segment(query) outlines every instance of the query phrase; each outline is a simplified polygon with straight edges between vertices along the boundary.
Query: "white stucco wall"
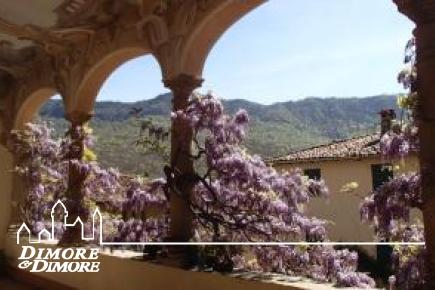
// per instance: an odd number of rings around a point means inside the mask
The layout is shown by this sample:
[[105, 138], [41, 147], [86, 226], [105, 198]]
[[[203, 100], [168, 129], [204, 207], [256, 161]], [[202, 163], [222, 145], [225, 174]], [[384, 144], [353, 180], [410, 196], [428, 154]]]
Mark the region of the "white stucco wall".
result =
[[[310, 162], [295, 164], [277, 164], [273, 166], [280, 171], [289, 170], [296, 168], [307, 169], [313, 169], [320, 168], [321, 172], [321, 176], [325, 181], [330, 191], [330, 198], [326, 200], [322, 198], [315, 198], [311, 200], [307, 208], [308, 215], [326, 219], [332, 223], [328, 226], [328, 235], [331, 241], [356, 242], [370, 242], [374, 241], [374, 231], [370, 226], [361, 222], [359, 210], [361, 200], [373, 190], [372, 179], [371, 165], [384, 163], [380, 158], [367, 158], [360, 160], [349, 160], [314, 162]], [[394, 165], [396, 169], [395, 174], [417, 170], [419, 166], [417, 156], [410, 156], [401, 162]], [[342, 186], [351, 182], [355, 182], [359, 185], [355, 190], [348, 192], [341, 192]], [[366, 248], [369, 253], [375, 253], [375, 246]]]

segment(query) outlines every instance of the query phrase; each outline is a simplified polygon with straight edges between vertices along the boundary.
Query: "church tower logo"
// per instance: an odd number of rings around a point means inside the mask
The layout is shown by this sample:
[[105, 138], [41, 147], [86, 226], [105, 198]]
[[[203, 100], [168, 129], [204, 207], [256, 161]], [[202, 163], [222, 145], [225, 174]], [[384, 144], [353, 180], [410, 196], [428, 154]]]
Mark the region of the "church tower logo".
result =
[[[21, 254], [18, 260], [20, 261], [18, 265], [19, 269], [27, 269], [31, 272], [98, 272], [100, 263], [98, 259], [99, 248], [70, 248], [42, 247], [38, 246], [37, 248], [31, 245], [23, 245]], [[102, 216], [100, 211], [97, 207], [92, 215], [92, 225], [91, 234], [85, 236], [84, 223], [79, 216], [73, 223], [68, 223], [68, 209], [59, 199], [53, 206], [50, 213], [51, 219], [51, 227], [42, 229], [36, 236], [38, 238], [32, 238], [32, 232], [25, 222], [21, 225], [16, 234], [17, 242], [19, 246], [23, 235], [28, 236], [28, 244], [39, 244], [51, 242], [55, 244], [61, 239], [56, 236], [56, 225], [60, 225], [64, 228], [73, 227], [80, 227], [82, 241], [97, 241], [99, 245], [103, 245], [102, 230]]]
[[[59, 224], [65, 228], [71, 227], [75, 227], [79, 226], [81, 233], [81, 239], [84, 241], [92, 241], [97, 240], [100, 245], [103, 244], [102, 229], [102, 216], [98, 206], [95, 210], [92, 215], [92, 232], [91, 236], [85, 236], [84, 224], [81, 218], [79, 217], [72, 223], [67, 223], [68, 211], [62, 200], [58, 200], [53, 206], [51, 210], [51, 232], [45, 228], [37, 234], [37, 239], [32, 239], [30, 228], [23, 222], [16, 234], [17, 242], [18, 246], [20, 243], [20, 238], [24, 233], [28, 238], [28, 243], [33, 244], [40, 243], [44, 241], [49, 242], [57, 242], [60, 238], [56, 236], [56, 224]], [[56, 212], [58, 217], [59, 216], [62, 218], [60, 220], [56, 220]]]

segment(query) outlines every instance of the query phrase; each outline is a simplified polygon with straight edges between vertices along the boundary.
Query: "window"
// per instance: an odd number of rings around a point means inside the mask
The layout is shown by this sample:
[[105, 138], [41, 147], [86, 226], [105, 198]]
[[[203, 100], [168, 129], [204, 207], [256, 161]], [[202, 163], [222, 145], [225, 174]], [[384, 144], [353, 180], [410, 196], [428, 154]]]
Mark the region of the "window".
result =
[[373, 190], [375, 190], [384, 183], [388, 181], [393, 177], [393, 173], [391, 164], [374, 164], [371, 166], [372, 176], [372, 184]]
[[[380, 267], [379, 272], [382, 277], [389, 277], [392, 273], [391, 263], [393, 248], [388, 245], [376, 245], [377, 255], [377, 260]], [[393, 173], [391, 164], [374, 164], [371, 166], [372, 176], [372, 182], [373, 190], [375, 190], [384, 183], [388, 181], [393, 177]], [[388, 240], [382, 240], [385, 242]]]
[[321, 171], [318, 167], [317, 169], [305, 169], [304, 171], [304, 175], [308, 177], [310, 179], [316, 180], [320, 180], [321, 178]]

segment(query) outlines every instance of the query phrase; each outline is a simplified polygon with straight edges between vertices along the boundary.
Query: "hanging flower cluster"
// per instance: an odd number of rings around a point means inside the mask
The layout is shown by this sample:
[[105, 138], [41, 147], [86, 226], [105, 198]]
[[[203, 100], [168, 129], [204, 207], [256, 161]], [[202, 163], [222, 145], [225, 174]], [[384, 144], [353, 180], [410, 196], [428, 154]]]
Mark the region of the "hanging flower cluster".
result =
[[337, 287], [351, 287], [368, 288], [375, 287], [374, 281], [365, 274], [356, 272], [358, 261], [358, 255], [346, 249], [342, 250], [336, 250], [330, 246], [299, 246], [295, 247], [283, 246], [277, 247], [258, 247], [254, 249], [259, 265], [263, 271], [275, 272], [282, 273], [294, 276], [306, 276], [318, 281], [325, 282], [329, 282], [333, 281]]
[[413, 37], [407, 44], [405, 50], [405, 57], [404, 62], [406, 67], [398, 74], [398, 81], [405, 89], [409, 90], [409, 93], [398, 97], [398, 104], [403, 110], [401, 120], [394, 125], [391, 131], [383, 135], [381, 141], [381, 148], [383, 155], [389, 158], [402, 158], [412, 152], [417, 152], [419, 148], [417, 118], [417, 89], [416, 82], [417, 78], [416, 63], [415, 39]]
[[[49, 214], [55, 198], [62, 198], [67, 186], [65, 178], [67, 174], [67, 168], [62, 161], [62, 145], [60, 141], [52, 138], [52, 130], [45, 124], [39, 125], [28, 123], [24, 130], [12, 131], [9, 147], [13, 150], [17, 166], [15, 171], [21, 176], [27, 190], [26, 201], [20, 205], [21, 212], [24, 220], [30, 227], [32, 231], [36, 233], [45, 228], [44, 220]], [[64, 229], [58, 228], [59, 232]]]
[[162, 241], [168, 236], [169, 226], [168, 213], [169, 209], [168, 200], [166, 196], [165, 180], [159, 179], [149, 182], [145, 182], [141, 178], [128, 179], [123, 189], [125, 192], [122, 202], [114, 205], [115, 211], [122, 214], [122, 219], [115, 221], [117, 231], [110, 239], [116, 242], [135, 242]]
[[[179, 118], [189, 123], [192, 128], [197, 155], [191, 157], [204, 162], [206, 170], [203, 175], [197, 174], [192, 178], [196, 181], [190, 203], [197, 225], [195, 239], [202, 241], [327, 241], [326, 221], [305, 216], [304, 209], [312, 196], [328, 196], [328, 191], [323, 181], [307, 180], [299, 171], [280, 173], [264, 163], [259, 156], [248, 154], [242, 145], [245, 137], [249, 119], [246, 111], [240, 110], [233, 116], [226, 115], [221, 102], [209, 94], [204, 96], [194, 95], [187, 110], [174, 112], [172, 118]], [[244, 256], [255, 256], [257, 261], [255, 269], [309, 277], [322, 282], [332, 282], [339, 286], [374, 287], [374, 281], [365, 274], [355, 272], [357, 264], [357, 255], [349, 251], [338, 251], [330, 247], [317, 246], [305, 247], [287, 246], [283, 247], [244, 247], [245, 254], [238, 252], [231, 257], [236, 267], [252, 269], [252, 264], [245, 261]]]
[[[11, 133], [10, 146], [17, 159], [16, 171], [22, 178], [28, 193], [20, 206], [23, 219], [30, 226], [35, 235], [45, 228], [50, 228], [50, 216], [51, 208], [57, 200], [62, 200], [69, 209], [74, 208], [77, 215], [85, 221], [93, 208], [97, 206], [113, 219], [113, 224], [106, 225], [107, 231], [106, 235], [108, 240], [120, 240], [125, 237], [137, 241], [146, 241], [159, 240], [167, 236], [167, 198], [161, 190], [162, 183], [157, 182], [147, 183], [140, 178], [123, 176], [114, 168], [102, 168], [96, 160], [96, 156], [91, 149], [93, 142], [92, 131], [86, 126], [82, 128], [78, 127], [72, 128], [65, 137], [56, 139], [46, 123], [38, 124], [29, 123], [24, 130], [15, 131]], [[71, 200], [67, 194], [71, 183], [80, 185], [79, 191], [80, 195], [76, 200]], [[64, 232], [63, 224], [55, 224], [56, 236], [61, 236]], [[90, 225], [85, 223], [85, 233], [91, 233]], [[70, 173], [74, 169], [73, 181]], [[81, 142], [76, 142], [82, 138]]]
[[[300, 171], [280, 173], [264, 163], [259, 156], [248, 154], [242, 145], [245, 137], [249, 119], [246, 111], [241, 110], [233, 116], [225, 115], [222, 103], [211, 95], [193, 97], [187, 109], [173, 113], [172, 118], [180, 118], [189, 124], [193, 132], [195, 148], [192, 158], [199, 162], [204, 173], [200, 174], [198, 169], [192, 176], [179, 175], [177, 168], [165, 167], [166, 178], [151, 181], [136, 177], [126, 177], [115, 170], [101, 168], [91, 150], [90, 131], [84, 128], [77, 128], [65, 137], [58, 140], [52, 138], [46, 125], [28, 125], [27, 130], [14, 133], [13, 148], [19, 159], [17, 171], [22, 173], [30, 192], [23, 208], [28, 220], [33, 224], [35, 233], [43, 228], [53, 201], [66, 198], [71, 181], [70, 170], [76, 170], [81, 181], [80, 195], [83, 200], [80, 210], [87, 214], [93, 206], [98, 206], [106, 216], [114, 221], [104, 231], [105, 239], [113, 241], [135, 242], [162, 241], [168, 236], [168, 198], [171, 193], [186, 197], [179, 186], [181, 178], [194, 181], [193, 191], [188, 201], [194, 217], [195, 231], [194, 239], [198, 241], [327, 241], [326, 221], [305, 216], [304, 209], [312, 196], [326, 196], [328, 192], [323, 182], [310, 180], [302, 176]], [[226, 269], [238, 268], [262, 270], [309, 277], [322, 282], [332, 282], [339, 286], [374, 287], [374, 281], [366, 275], [356, 272], [357, 258], [355, 253], [345, 250], [337, 251], [331, 247], [315, 246], [303, 247], [287, 246], [283, 247], [245, 247], [235, 250], [229, 247], [217, 248], [216, 267], [222, 264], [220, 253], [225, 253]], [[249, 262], [244, 262], [246, 257], [254, 257], [256, 266]]]
[[423, 204], [421, 190], [421, 182], [420, 175], [416, 173], [410, 173], [397, 176], [390, 181], [382, 185], [370, 196], [365, 198], [361, 206], [361, 219], [374, 225], [378, 240], [383, 241], [389, 240], [392, 241], [402, 241], [402, 236], [398, 233], [399, 227], [403, 222], [408, 224], [411, 220], [410, 217], [412, 209], [422, 209]]
[[194, 138], [198, 153], [197, 158], [203, 158], [207, 169], [205, 175], [198, 177], [198, 182], [194, 188], [191, 206], [199, 224], [205, 227], [209, 231], [197, 232], [202, 239], [207, 239], [202, 234], [212, 234], [211, 239], [221, 239], [233, 241], [267, 241], [280, 239], [303, 240], [309, 238], [322, 240], [326, 237], [325, 221], [314, 218], [306, 218], [303, 213], [303, 205], [308, 202], [311, 194], [326, 195], [327, 190], [322, 181], [315, 181], [304, 179], [300, 172], [280, 173], [265, 164], [259, 156], [250, 156], [241, 145], [244, 139], [249, 118], [245, 110], [241, 110], [232, 117], [224, 114], [222, 103], [211, 95], [196, 96], [192, 99], [191, 104], [185, 111], [176, 112], [173, 118], [181, 118], [190, 123], [194, 133]]
[[[413, 209], [422, 209], [423, 205], [421, 186], [421, 172], [398, 175], [377, 189], [362, 202], [360, 210], [362, 220], [373, 224], [378, 240], [385, 241], [408, 242], [424, 242], [424, 230], [422, 225], [411, 224], [410, 214]], [[388, 159], [402, 158], [412, 152], [419, 151], [418, 132], [417, 93], [417, 80], [415, 39], [411, 39], [406, 46], [404, 63], [408, 66], [399, 74], [398, 80], [409, 93], [399, 97], [398, 102], [403, 109], [406, 118], [395, 125], [392, 130], [384, 135], [381, 140], [381, 147], [383, 155]], [[394, 275], [389, 280], [392, 288], [403, 290], [414, 290], [423, 289], [427, 276], [427, 270], [425, 266], [426, 246], [395, 246], [393, 252], [393, 263]]]

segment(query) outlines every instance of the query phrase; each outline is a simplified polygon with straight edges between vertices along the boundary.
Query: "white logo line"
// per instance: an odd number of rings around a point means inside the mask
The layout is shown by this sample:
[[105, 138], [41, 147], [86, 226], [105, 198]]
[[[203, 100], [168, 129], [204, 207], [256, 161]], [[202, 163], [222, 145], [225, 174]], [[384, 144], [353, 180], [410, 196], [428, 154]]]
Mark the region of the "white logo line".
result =
[[[107, 246], [152, 245], [171, 245], [175, 246], [180, 245], [233, 245], [268, 246], [299, 246], [303, 245], [308, 246], [312, 245], [321, 246], [353, 246], [387, 245], [394, 246], [424, 246], [426, 242], [328, 242], [330, 241], [324, 242], [103, 242], [103, 224], [101, 212], [98, 207], [95, 210], [92, 215], [92, 234], [89, 238], [85, 236], [84, 228], [84, 224], [79, 216], [73, 223], [67, 223], [68, 210], [61, 200], [58, 200], [53, 206], [51, 210], [51, 233], [45, 228], [39, 232], [37, 240], [31, 240], [31, 232], [28, 226], [23, 222], [16, 234], [18, 246], [20, 243], [20, 237], [22, 232], [25, 231], [28, 235], [28, 240], [30, 244], [36, 244], [44, 241], [51, 242], [57, 242], [55, 230], [55, 216], [56, 208], [60, 207], [62, 211], [63, 220], [59, 221], [66, 227], [74, 227], [78, 224], [81, 228], [81, 239], [84, 241], [92, 241], [98, 238], [98, 242], [100, 246]], [[99, 232], [96, 234], [96, 227], [98, 227]]]
[[[20, 236], [23, 231], [27, 232], [29, 239], [29, 243], [33, 244], [40, 243], [43, 241], [52, 242], [57, 242], [55, 229], [56, 225], [55, 217], [56, 209], [60, 207], [62, 219], [64, 220], [58, 221], [66, 227], [64, 228], [71, 227], [80, 226], [81, 234], [81, 239], [85, 241], [91, 241], [96, 239], [96, 234], [98, 235], [98, 239], [100, 246], [103, 242], [102, 233], [102, 216], [100, 211], [98, 207], [94, 210], [92, 217], [92, 234], [89, 238], [85, 236], [84, 228], [84, 224], [80, 217], [77, 217], [73, 223], [68, 223], [67, 218], [69, 214], [67, 208], [61, 200], [58, 200], [53, 206], [51, 210], [51, 233], [45, 228], [38, 233], [38, 240], [31, 240], [31, 231], [24, 221], [16, 233], [17, 237], [17, 244], [20, 244]], [[96, 233], [96, 228], [97, 226], [100, 232]]]

